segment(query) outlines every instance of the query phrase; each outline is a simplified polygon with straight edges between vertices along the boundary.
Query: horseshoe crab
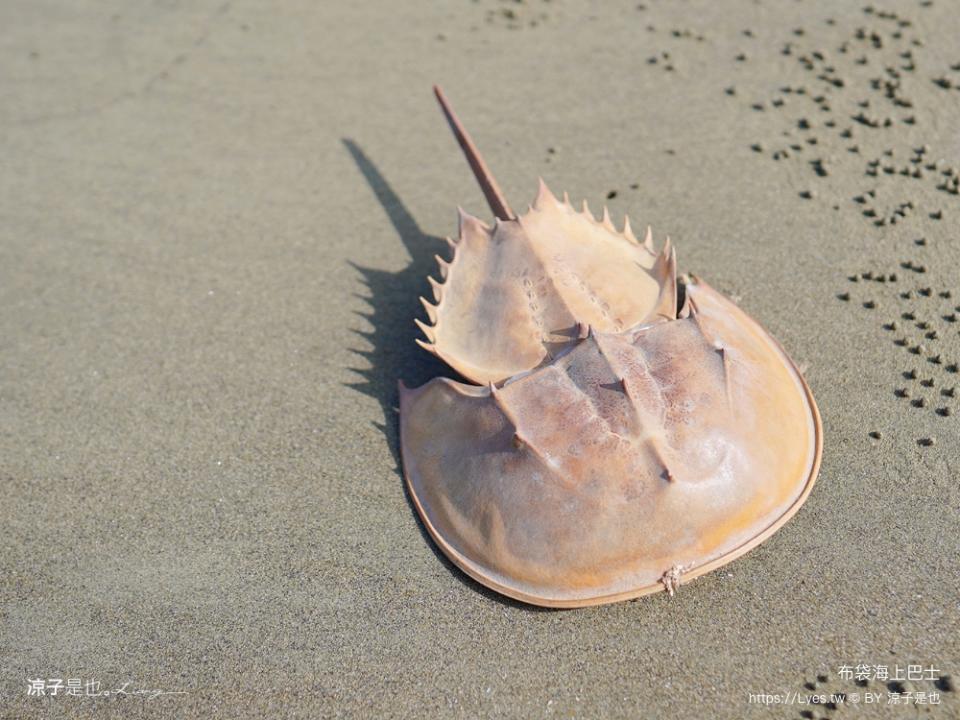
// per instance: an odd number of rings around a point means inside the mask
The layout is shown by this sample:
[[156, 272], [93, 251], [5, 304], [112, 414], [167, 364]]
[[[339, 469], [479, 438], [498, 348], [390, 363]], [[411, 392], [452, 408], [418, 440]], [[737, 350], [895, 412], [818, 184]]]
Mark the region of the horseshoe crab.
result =
[[438, 378], [413, 391], [400, 384], [401, 454], [410, 495], [430, 535], [449, 558], [474, 579], [503, 594], [537, 606], [574, 607], [614, 602], [664, 590], [672, 595], [680, 583], [728, 563], [769, 537], [799, 509], [816, 481], [822, 446], [822, 429], [816, 404], [800, 372], [777, 342], [743, 311], [696, 276], [677, 283], [675, 253], [668, 243], [656, 253], [650, 237], [638, 244], [628, 227], [617, 233], [605, 209], [602, 221], [557, 199], [542, 182], [536, 202], [524, 216], [514, 216], [473, 144], [439, 89], [434, 90], [497, 219], [492, 228], [460, 211], [460, 235], [450, 262], [438, 258], [445, 284], [433, 282], [437, 306], [424, 302], [432, 326], [419, 323], [430, 342], [423, 345], [476, 385]]

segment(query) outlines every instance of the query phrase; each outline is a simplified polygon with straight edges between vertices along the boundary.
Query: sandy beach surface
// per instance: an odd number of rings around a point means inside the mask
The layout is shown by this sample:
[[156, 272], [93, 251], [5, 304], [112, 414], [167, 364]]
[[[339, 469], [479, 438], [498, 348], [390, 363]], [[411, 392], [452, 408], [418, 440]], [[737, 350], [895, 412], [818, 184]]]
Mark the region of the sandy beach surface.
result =
[[[960, 170], [960, 15], [954, 2], [694, 1], [254, 2], [250, 0], [51, 2], [13, 0], [0, 4], [0, 712], [3, 718], [503, 717], [590, 718], [958, 718], [960, 689]], [[461, 206], [486, 218], [490, 214], [429, 91], [441, 82], [516, 208], [533, 200], [538, 176], [571, 195], [675, 242], [681, 271], [701, 275], [761, 322], [803, 366], [825, 422], [821, 477], [804, 507], [780, 532], [740, 560], [667, 594], [582, 611], [545, 611], [504, 600], [456, 570], [430, 542], [405, 492], [397, 452], [396, 381], [415, 386], [450, 371], [414, 344], [419, 302]], [[800, 703], [833, 694], [835, 707]]]

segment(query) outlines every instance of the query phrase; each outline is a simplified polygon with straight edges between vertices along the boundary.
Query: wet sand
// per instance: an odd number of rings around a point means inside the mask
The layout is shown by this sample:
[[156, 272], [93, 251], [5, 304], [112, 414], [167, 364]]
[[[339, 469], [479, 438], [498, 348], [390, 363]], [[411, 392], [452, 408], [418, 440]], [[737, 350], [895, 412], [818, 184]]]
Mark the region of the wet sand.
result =
[[[960, 109], [960, 16], [944, 0], [866, 6], [821, 2], [540, 2], [290, 3], [274, 7], [240, 0], [192, 3], [8, 3], [0, 9], [0, 301], [0, 528], [0, 714], [4, 717], [803, 717], [958, 717], [960, 590], [960, 275], [957, 114]], [[824, 419], [825, 449], [819, 481], [802, 510], [771, 539], [741, 559], [668, 595], [577, 611], [543, 611], [505, 600], [469, 580], [433, 548], [404, 492], [397, 453], [396, 380], [414, 386], [450, 371], [414, 344], [419, 301], [460, 206], [485, 217], [488, 211], [429, 91], [441, 82], [516, 208], [533, 200], [538, 175], [560, 190], [675, 242], [681, 272], [694, 272], [736, 299], [802, 363]], [[100, 692], [126, 687], [127, 697], [29, 696], [28, 679], [98, 681]], [[936, 679], [858, 685], [842, 666], [934, 667]], [[766, 706], [750, 695], [848, 693], [838, 709]], [[939, 704], [886, 705], [890, 692], [939, 693]], [[885, 704], [851, 707], [850, 693], [881, 692]], [[134, 689], [182, 692], [148, 699]]]

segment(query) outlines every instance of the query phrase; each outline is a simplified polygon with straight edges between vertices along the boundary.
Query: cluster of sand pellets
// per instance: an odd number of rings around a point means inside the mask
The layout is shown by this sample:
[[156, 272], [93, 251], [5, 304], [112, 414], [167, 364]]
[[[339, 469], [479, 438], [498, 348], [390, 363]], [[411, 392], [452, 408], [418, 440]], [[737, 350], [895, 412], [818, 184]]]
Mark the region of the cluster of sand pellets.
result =
[[[873, 318], [889, 334], [891, 351], [899, 353], [901, 369], [890, 391], [913, 411], [931, 413], [945, 422], [957, 414], [958, 360], [958, 298], [933, 269], [936, 256], [926, 234], [957, 211], [956, 198], [960, 191], [960, 169], [946, 162], [928, 142], [909, 142], [924, 132], [924, 123], [934, 114], [926, 107], [938, 92], [953, 91], [960, 83], [960, 62], [943, 69], [935, 53], [928, 53], [914, 18], [868, 5], [862, 8], [862, 23], [844, 26], [829, 17], [816, 33], [797, 26], [783, 38], [779, 53], [796, 61], [797, 74], [769, 97], [742, 99], [752, 111], [780, 114], [780, 138], [751, 145], [758, 157], [805, 166], [809, 180], [798, 195], [804, 200], [823, 201], [830, 210], [856, 213], [879, 238], [894, 238], [900, 258], [877, 258], [872, 268], [848, 268], [837, 298]], [[935, 445], [935, 434], [916, 437], [918, 447]], [[883, 430], [872, 428], [868, 433], [875, 441], [883, 440]], [[919, 14], [932, 5], [923, 2], [913, 9]], [[739, 97], [735, 87], [726, 87], [727, 96]]]

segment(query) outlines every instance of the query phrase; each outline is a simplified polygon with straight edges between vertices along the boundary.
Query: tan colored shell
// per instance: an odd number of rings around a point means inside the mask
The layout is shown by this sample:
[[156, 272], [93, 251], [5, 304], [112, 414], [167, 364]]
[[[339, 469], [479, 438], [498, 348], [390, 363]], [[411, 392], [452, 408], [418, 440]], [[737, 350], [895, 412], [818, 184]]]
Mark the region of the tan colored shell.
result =
[[421, 298], [432, 326], [417, 322], [431, 343], [418, 342], [472, 382], [497, 383], [549, 361], [577, 340], [579, 327], [584, 323], [601, 332], [621, 332], [642, 322], [676, 317], [676, 258], [668, 240], [660, 253], [654, 252], [649, 229], [643, 245], [635, 239], [627, 218], [622, 234], [613, 225], [605, 207], [601, 222], [596, 220], [584, 203], [583, 213], [575, 211], [566, 200], [560, 203], [541, 180], [537, 199], [527, 214], [512, 220], [496, 220], [492, 228], [461, 210], [459, 237], [450, 263], [438, 258], [443, 284], [432, 281], [437, 307]]
[[550, 364], [507, 382], [502, 388], [470, 386], [439, 378], [414, 391], [401, 387], [401, 447], [409, 490], [428, 531], [451, 560], [478, 581], [508, 596], [539, 605], [571, 607], [613, 602], [675, 587], [683, 579], [697, 576], [736, 558], [769, 536], [799, 508], [813, 485], [819, 465], [822, 432], [818, 412], [804, 380], [778, 344], [752, 319], [700, 280], [687, 284], [688, 316], [620, 334], [592, 333]]
[[574, 607], [623, 600], [665, 589], [672, 594], [682, 580], [698, 576], [736, 558], [771, 535], [802, 505], [816, 479], [822, 448], [822, 429], [816, 405], [803, 379], [781, 347], [756, 322], [700, 280], [686, 282], [684, 308], [677, 314], [676, 260], [669, 244], [657, 255], [648, 241], [638, 245], [628, 228], [617, 234], [606, 212], [601, 222], [560, 202], [543, 185], [532, 211], [517, 219], [441, 92], [435, 92], [498, 221], [492, 229], [464, 213], [452, 262], [439, 261], [446, 284], [433, 283], [438, 306], [423, 302], [434, 326], [421, 325], [431, 342], [428, 348], [481, 387], [438, 378], [415, 390], [400, 387], [400, 433], [404, 472], [413, 501], [430, 534], [448, 557], [472, 577], [503, 594], [541, 606]]

